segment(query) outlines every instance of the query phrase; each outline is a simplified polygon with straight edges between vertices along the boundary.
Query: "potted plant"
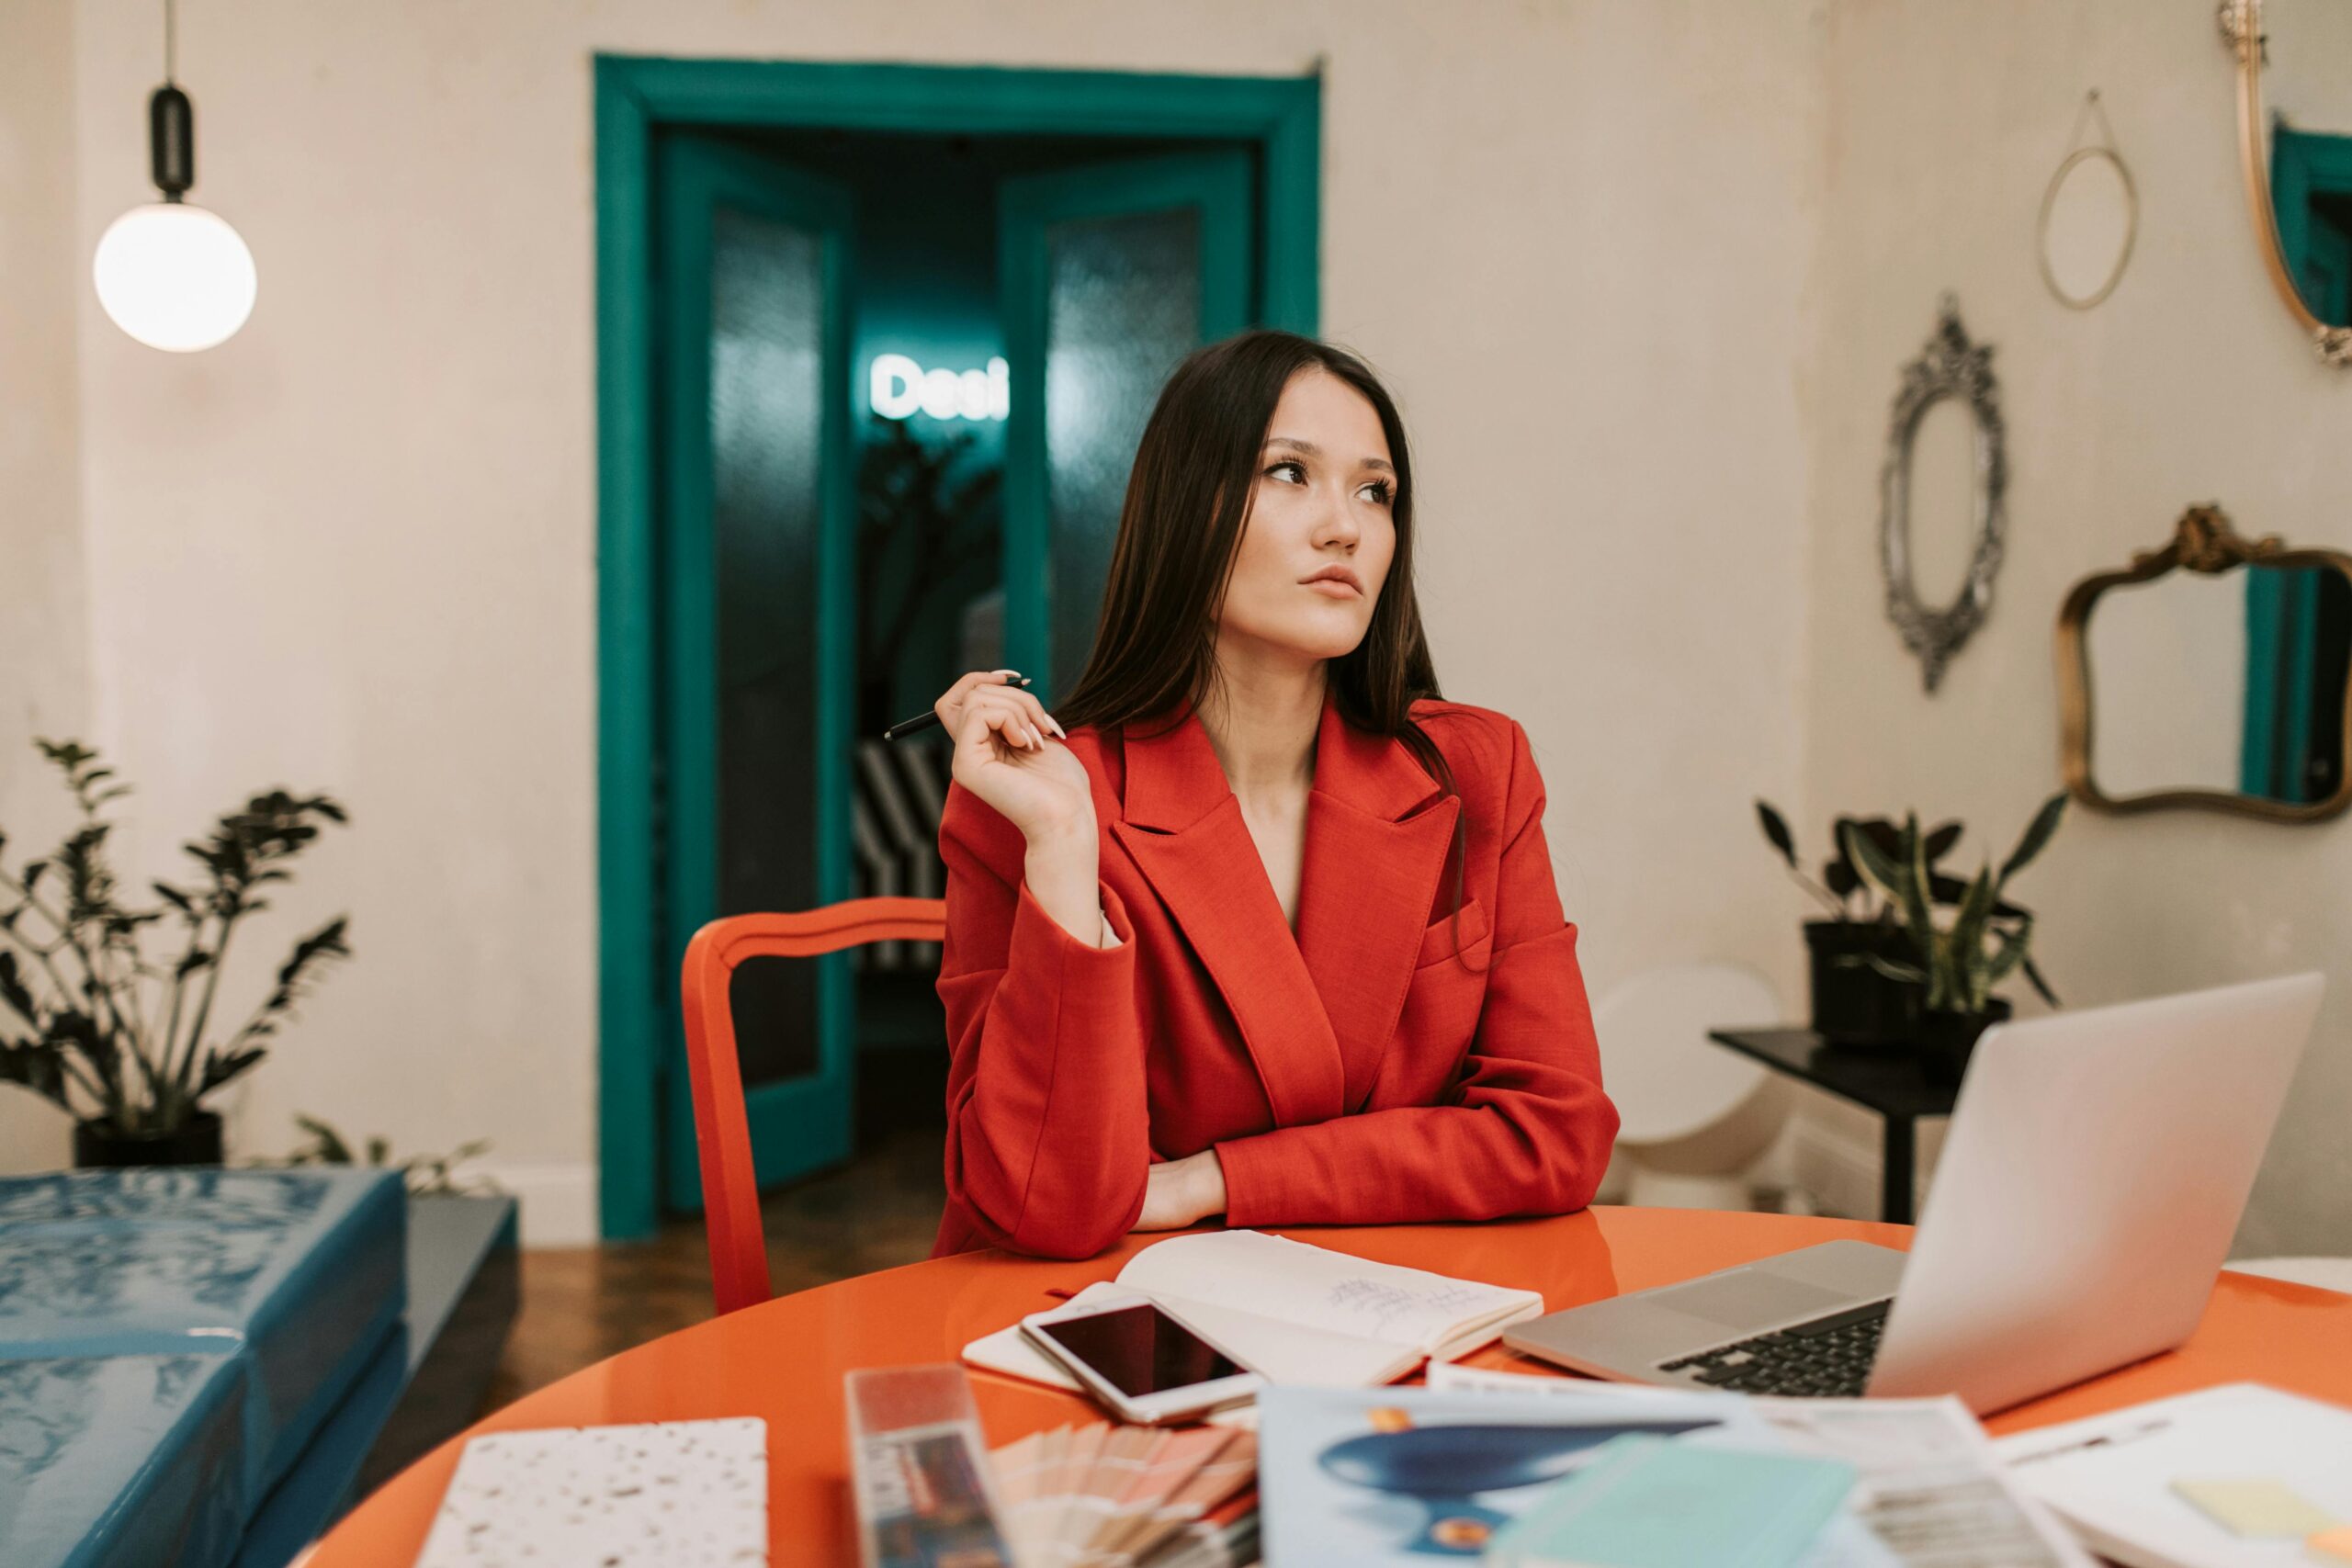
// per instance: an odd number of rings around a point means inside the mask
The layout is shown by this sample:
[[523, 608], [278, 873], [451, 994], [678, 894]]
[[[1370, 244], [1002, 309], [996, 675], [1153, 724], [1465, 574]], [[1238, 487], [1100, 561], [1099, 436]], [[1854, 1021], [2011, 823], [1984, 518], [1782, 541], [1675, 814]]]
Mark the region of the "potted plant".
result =
[[2010, 1003], [1992, 991], [2013, 972], [2021, 972], [2052, 1007], [2060, 1004], [2031, 958], [2032, 915], [2001, 897], [2009, 880], [2041, 853], [2059, 825], [2067, 798], [2062, 792], [2045, 801], [1997, 873], [1988, 864], [1964, 886], [1950, 919], [1939, 924], [1925, 840], [1913, 816], [1897, 831], [1893, 854], [1866, 834], [1849, 829], [1845, 835], [1849, 853], [1863, 875], [1882, 891], [1896, 913], [1911, 953], [1904, 959], [1867, 953], [1860, 961], [1890, 977], [1910, 981], [1923, 988], [1917, 1040], [1930, 1077], [1956, 1084], [1982, 1032], [2012, 1014]]
[[[1803, 928], [1810, 956], [1811, 1026], [1826, 1043], [1848, 1045], [1895, 1044], [1908, 1039], [1917, 1011], [1917, 983], [1896, 978], [1859, 961], [1868, 954], [1898, 961], [1908, 948], [1889, 902], [1861, 876], [1845, 842], [1849, 827], [1893, 851], [1896, 829], [1886, 818], [1838, 818], [1833, 829], [1837, 856], [1824, 863], [1817, 877], [1805, 873], [1786, 820], [1770, 803], [1758, 799], [1755, 805], [1764, 835], [1785, 861], [1792, 879], [1825, 908], [1828, 918], [1808, 921]], [[1931, 864], [1960, 837], [1960, 824], [1949, 823], [1929, 834], [1926, 849]]]
[[[124, 902], [108, 860], [107, 807], [129, 791], [91, 750], [76, 743], [35, 742], [61, 772], [80, 812], [80, 823], [52, 854], [0, 875], [0, 1082], [14, 1082], [52, 1101], [74, 1117], [74, 1161], [81, 1166], [219, 1164], [221, 1158], [221, 1121], [203, 1101], [264, 1058], [266, 1046], [323, 965], [349, 955], [343, 916], [298, 941], [254, 1010], [232, 1029], [222, 1029], [214, 1010], [232, 936], [245, 918], [267, 908], [266, 889], [290, 880], [290, 864], [316, 838], [322, 824], [345, 822], [343, 807], [323, 795], [299, 797], [280, 790], [260, 795], [220, 818], [209, 837], [185, 846], [201, 874], [187, 886], [154, 881], [153, 906]], [[177, 951], [165, 955], [147, 951], [148, 931], [167, 921], [176, 929]]]

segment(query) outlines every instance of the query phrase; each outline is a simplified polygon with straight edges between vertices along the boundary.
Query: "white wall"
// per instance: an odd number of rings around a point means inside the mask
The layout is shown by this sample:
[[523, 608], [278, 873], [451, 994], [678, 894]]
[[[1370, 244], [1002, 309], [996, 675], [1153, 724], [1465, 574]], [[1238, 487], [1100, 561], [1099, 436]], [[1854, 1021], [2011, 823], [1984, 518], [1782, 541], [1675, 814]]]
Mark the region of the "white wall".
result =
[[[1799, 400], [1824, 118], [1820, 6], [1536, 4], [1464, 11], [1410, 4], [901, 5], [423, 4], [367, 7], [220, 0], [183, 14], [180, 76], [198, 104], [200, 199], [235, 221], [258, 258], [261, 302], [244, 333], [211, 354], [171, 359], [130, 344], [80, 296], [81, 411], [98, 732], [133, 775], [153, 859], [245, 789], [277, 780], [343, 795], [355, 821], [304, 870], [276, 936], [348, 908], [357, 960], [331, 979], [240, 1102], [232, 1134], [248, 1153], [286, 1145], [298, 1107], [415, 1149], [490, 1134], [541, 1240], [589, 1232], [595, 1150], [592, 52], [616, 51], [1272, 73], [1326, 69], [1324, 325], [1389, 375], [1411, 419], [1425, 477], [1429, 621], [1448, 694], [1522, 717], [1546, 770], [1562, 882], [1597, 990], [1644, 964], [1700, 950], [1751, 958], [1795, 979], [1795, 906], [1752, 833], [1750, 795], [1795, 803], [1800, 779], [1807, 448]], [[158, 74], [155, 14], [139, 0], [85, 0], [79, 9], [77, 257], [141, 187], [143, 99]]]
[[[74, 243], [73, 10], [67, 0], [12, 0], [0, 9], [0, 828], [11, 840], [0, 860], [11, 872], [54, 843], [70, 822], [70, 809], [51, 769], [33, 752], [31, 738], [65, 739], [83, 731], [86, 711], [86, 587], [79, 523], [74, 303], [83, 275]], [[0, 1172], [55, 1166], [67, 1156], [67, 1123], [64, 1116], [18, 1089], [0, 1088]]]
[[[2219, 497], [2248, 529], [2342, 545], [2352, 378], [2318, 367], [2267, 290], [2236, 185], [2228, 66], [2207, 6], [1868, 0], [1526, 6], [959, 4], [417, 3], [385, 8], [216, 0], [182, 17], [182, 77], [198, 102], [202, 199], [241, 226], [263, 273], [254, 321], [225, 348], [181, 360], [138, 349], [100, 317], [80, 271], [105, 222], [143, 193], [143, 102], [158, 73], [154, 14], [138, 0], [82, 0], [70, 47], [53, 3], [8, 12], [0, 148], [46, 139], [32, 184], [51, 189], [74, 141], [74, 188], [0, 238], [10, 333], [45, 345], [0, 367], [6, 410], [48, 408], [44, 435], [3, 446], [11, 498], [52, 486], [39, 586], [0, 585], [0, 638], [83, 639], [92, 665], [0, 666], [6, 725], [70, 723], [86, 686], [97, 737], [127, 764], [152, 863], [244, 790], [277, 781], [340, 794], [356, 819], [304, 872], [273, 939], [348, 908], [357, 953], [242, 1097], [233, 1132], [247, 1153], [287, 1145], [296, 1108], [420, 1150], [490, 1134], [542, 1242], [593, 1229], [594, 1056], [593, 51], [1258, 73], [1325, 71], [1324, 325], [1392, 378], [1420, 448], [1430, 626], [1449, 693], [1522, 717], [1551, 784], [1550, 837], [1596, 993], [1651, 963], [1714, 953], [1763, 966], [1801, 1008], [1797, 899], [1755, 837], [1748, 799], [1776, 798], [1814, 851], [1833, 808], [1964, 814], [1975, 852], [1999, 852], [2057, 776], [2049, 627], [2066, 585], [2163, 538], [2184, 504]], [[2331, 889], [2352, 866], [2344, 826], [2292, 830], [2178, 815], [2121, 822], [2077, 816], [2019, 891], [2041, 909], [2047, 966], [2074, 1002], [2335, 961], [2352, 928]], [[2010, 427], [2010, 540], [1993, 617], [1930, 699], [1881, 612], [1873, 525], [1885, 404], [1948, 287], [1996, 355]], [[2098, 85], [2144, 202], [2137, 254], [2111, 300], [2076, 315], [2043, 294], [2031, 251], [2035, 210], [2088, 86]], [[2349, 1154], [2330, 1111], [2352, 1092], [2352, 1000], [2332, 1008], [2240, 1241], [2252, 1249], [2344, 1249]], [[1867, 1201], [1869, 1123], [1815, 1106], [1823, 1150]], [[12, 301], [73, 292], [74, 346]]]
[[[2219, 499], [2246, 533], [2352, 548], [2352, 375], [2319, 365], [2268, 285], [2245, 213], [2233, 137], [2233, 74], [2208, 4], [2106, 0], [2062, 7], [1989, 0], [1963, 6], [1854, 0], [1835, 8], [1827, 49], [1831, 122], [1817, 288], [1823, 303], [1814, 438], [1812, 655], [1806, 745], [1807, 795], [1820, 810], [1903, 808], [1969, 820], [1964, 855], [2001, 854], [2059, 775], [2052, 633], [2058, 605], [2074, 581], [2163, 542], [2188, 503]], [[2330, 970], [2335, 988], [2239, 1235], [2240, 1252], [2352, 1251], [2352, 1148], [2342, 1134], [2342, 1108], [2352, 1101], [2352, 992], [2343, 967], [2352, 920], [2341, 891], [2352, 871], [2352, 823], [2287, 829], [2188, 812], [2114, 819], [2077, 811], [2016, 891], [2038, 910], [2044, 966], [2069, 1004], [2088, 1004], [2311, 966]], [[2012, 474], [2007, 555], [1991, 618], [1928, 698], [1880, 607], [1875, 493], [1886, 407], [1947, 287], [1957, 291], [1971, 333], [1996, 345]], [[2107, 303], [2086, 314], [2064, 310], [2044, 291], [2034, 260], [2034, 217], [2087, 90], [2097, 86], [2142, 196], [2141, 231], [2130, 268]]]

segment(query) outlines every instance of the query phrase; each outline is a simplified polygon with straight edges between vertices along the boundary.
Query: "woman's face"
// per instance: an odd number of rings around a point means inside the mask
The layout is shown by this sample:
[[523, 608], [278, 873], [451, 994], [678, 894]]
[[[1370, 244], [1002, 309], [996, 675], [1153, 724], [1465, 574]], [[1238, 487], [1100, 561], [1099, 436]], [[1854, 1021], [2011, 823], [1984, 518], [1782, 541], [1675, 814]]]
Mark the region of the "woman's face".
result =
[[[1312, 367], [1291, 377], [1277, 404], [1257, 465], [1234, 568], [1219, 613], [1219, 648], [1226, 652], [1315, 661], [1345, 656], [1364, 637], [1394, 555], [1395, 531], [1391, 507], [1397, 485], [1382, 424], [1374, 405], [1344, 380]], [[1340, 580], [1314, 581], [1329, 570]]]

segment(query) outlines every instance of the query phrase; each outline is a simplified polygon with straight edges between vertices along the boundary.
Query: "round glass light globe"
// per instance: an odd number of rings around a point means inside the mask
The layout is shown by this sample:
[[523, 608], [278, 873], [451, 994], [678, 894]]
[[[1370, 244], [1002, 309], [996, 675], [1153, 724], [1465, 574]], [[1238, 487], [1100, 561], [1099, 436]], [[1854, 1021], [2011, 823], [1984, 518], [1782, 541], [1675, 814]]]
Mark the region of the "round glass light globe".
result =
[[232, 227], [213, 212], [185, 203], [158, 202], [131, 209], [111, 223], [96, 247], [93, 267], [96, 288], [106, 312], [130, 336], [156, 349], [191, 353], [214, 346], [236, 333], [248, 318], [256, 297], [257, 276], [251, 253]]

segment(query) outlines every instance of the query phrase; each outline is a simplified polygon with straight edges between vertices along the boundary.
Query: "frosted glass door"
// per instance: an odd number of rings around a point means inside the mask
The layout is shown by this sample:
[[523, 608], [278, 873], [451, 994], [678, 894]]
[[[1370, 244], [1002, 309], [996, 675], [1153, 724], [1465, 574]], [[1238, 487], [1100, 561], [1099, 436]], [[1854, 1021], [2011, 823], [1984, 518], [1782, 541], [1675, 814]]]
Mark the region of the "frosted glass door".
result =
[[1090, 652], [1136, 445], [1167, 375], [1192, 348], [1241, 330], [1251, 319], [1255, 248], [1251, 158], [1233, 149], [1096, 164], [1005, 181], [1000, 206], [1000, 267], [1012, 394], [1007, 434], [1006, 513], [1006, 662], [1037, 678], [1048, 699], [1074, 685]]
[[[663, 144], [665, 600], [669, 951], [673, 965], [695, 930], [722, 914], [806, 909], [849, 896], [847, 802], [852, 539], [846, 453], [849, 377], [845, 285], [851, 204], [839, 188], [737, 147], [681, 134]], [[851, 1139], [854, 1017], [846, 954], [816, 959], [755, 960], [739, 968], [730, 996], [758, 1173], [763, 1184], [803, 1175], [846, 1158]], [[665, 1195], [674, 1208], [699, 1204], [699, 1173], [682, 1043], [672, 1043], [665, 1080]]]

